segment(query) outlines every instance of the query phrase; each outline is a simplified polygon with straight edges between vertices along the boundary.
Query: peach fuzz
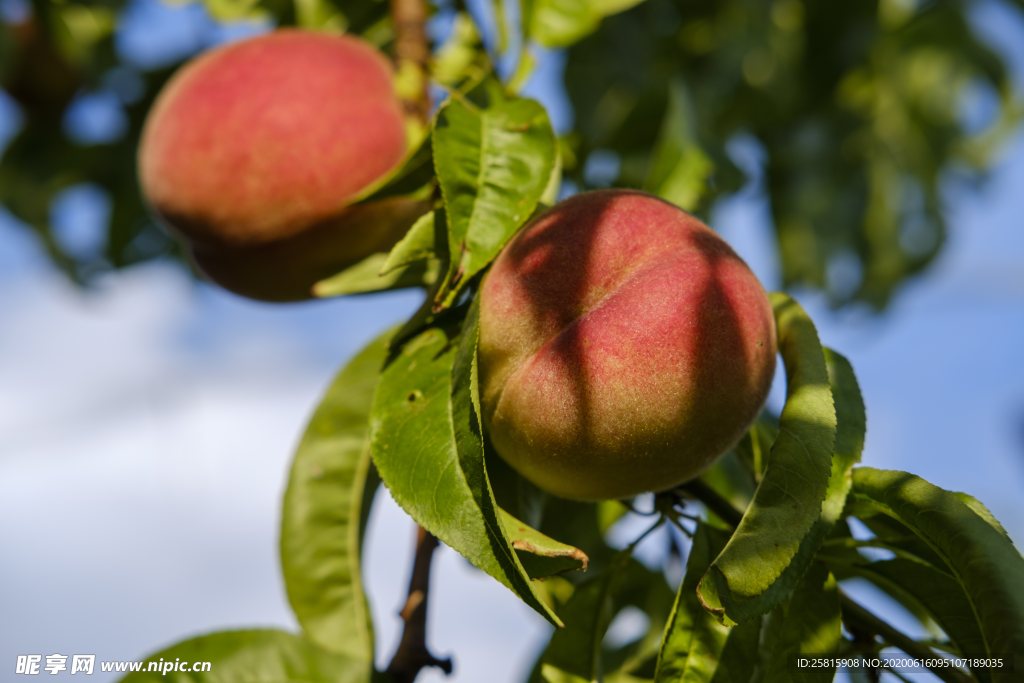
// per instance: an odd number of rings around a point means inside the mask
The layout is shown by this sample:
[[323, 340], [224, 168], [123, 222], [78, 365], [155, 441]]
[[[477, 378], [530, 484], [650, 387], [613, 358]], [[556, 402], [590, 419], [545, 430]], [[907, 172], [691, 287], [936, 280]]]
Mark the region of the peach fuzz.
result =
[[196, 246], [206, 250], [252, 248], [292, 237], [312, 228], [336, 222], [346, 206], [398, 164], [407, 152], [402, 108], [394, 92], [391, 65], [373, 46], [349, 36], [290, 29], [266, 34], [207, 52], [183, 67], [158, 96], [145, 125], [138, 155], [142, 192], [161, 219]]
[[481, 286], [479, 365], [483, 420], [496, 451], [523, 476], [553, 494], [572, 499], [603, 500], [670, 488], [697, 476], [737, 442], [759, 413], [768, 394], [776, 363], [776, 334], [772, 308], [759, 281], [725, 241], [691, 215], [649, 194], [626, 190], [604, 190], [575, 195], [536, 218], [500, 254]]

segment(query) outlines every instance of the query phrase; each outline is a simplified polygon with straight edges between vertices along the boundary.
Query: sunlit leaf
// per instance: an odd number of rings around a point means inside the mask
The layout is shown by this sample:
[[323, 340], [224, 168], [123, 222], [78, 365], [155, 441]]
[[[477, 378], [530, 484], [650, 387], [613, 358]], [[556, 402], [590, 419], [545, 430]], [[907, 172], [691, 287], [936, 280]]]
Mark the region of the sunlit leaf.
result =
[[308, 638], [323, 648], [372, 665], [374, 653], [372, 622], [362, 587], [360, 560], [367, 516], [379, 481], [370, 461], [369, 413], [391, 332], [370, 343], [340, 372], [312, 417], [296, 453], [282, 507], [281, 558], [284, 581], [290, 603]]

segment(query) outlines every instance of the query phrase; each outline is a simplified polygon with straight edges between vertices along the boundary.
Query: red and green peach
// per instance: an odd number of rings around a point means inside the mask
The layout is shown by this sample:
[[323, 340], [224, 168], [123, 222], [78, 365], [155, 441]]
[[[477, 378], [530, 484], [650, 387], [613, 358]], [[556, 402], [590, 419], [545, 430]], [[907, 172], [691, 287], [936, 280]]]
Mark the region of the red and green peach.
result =
[[728, 244], [694, 217], [658, 198], [636, 191], [605, 190], [575, 195], [535, 219], [503, 250], [481, 286], [479, 365], [483, 420], [496, 451], [526, 478], [555, 495], [584, 500], [610, 499], [670, 488], [699, 475], [738, 441], [759, 413], [768, 394], [776, 363], [776, 331], [771, 307], [761, 284]]
[[[243, 294], [273, 300], [309, 298], [314, 276], [330, 275], [364, 258], [369, 250], [388, 250], [407, 228], [405, 205], [397, 212], [400, 224], [365, 221], [367, 212], [349, 207], [397, 166], [406, 154], [405, 118], [395, 91], [390, 63], [373, 46], [349, 36], [291, 29], [281, 30], [207, 52], [181, 69], [158, 96], [145, 125], [138, 155], [141, 187], [156, 216], [187, 241], [197, 262], [216, 281]], [[275, 272], [257, 272], [246, 268], [275, 269], [274, 251], [287, 255]], [[389, 205], [375, 214], [385, 220], [392, 212]]]

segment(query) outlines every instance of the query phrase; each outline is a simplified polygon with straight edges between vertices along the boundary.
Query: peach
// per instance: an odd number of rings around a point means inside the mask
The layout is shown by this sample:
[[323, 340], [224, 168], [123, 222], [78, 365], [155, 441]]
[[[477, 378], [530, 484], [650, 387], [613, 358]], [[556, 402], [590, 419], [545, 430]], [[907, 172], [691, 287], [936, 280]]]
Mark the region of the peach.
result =
[[[159, 219], [188, 241], [199, 263], [231, 263], [228, 287], [251, 260], [260, 269], [272, 265], [275, 248], [288, 253], [291, 265], [277, 269], [277, 276], [310, 259], [329, 275], [365, 257], [367, 243], [377, 250], [387, 250], [402, 235], [391, 223], [376, 225], [353, 219], [349, 207], [401, 162], [406, 152], [405, 118], [394, 89], [391, 65], [375, 48], [357, 38], [288, 28], [209, 51], [182, 68], [159, 94], [144, 127], [138, 155], [140, 182], [145, 197]], [[276, 300], [308, 297], [307, 276], [285, 282], [287, 291], [276, 291], [270, 275], [257, 289], [268, 290], [260, 297]], [[325, 264], [322, 254], [297, 254], [303, 244], [317, 245], [332, 255]], [[243, 272], [240, 280], [260, 281], [261, 272]], [[224, 267], [205, 267], [215, 280]]]
[[432, 202], [404, 197], [392, 197], [376, 201], [353, 205], [342, 212], [335, 221], [309, 230], [293, 237], [266, 245], [230, 250], [208, 250], [198, 247], [192, 249], [192, 261], [208, 278], [234, 293], [253, 299], [274, 302], [296, 301], [309, 298], [314, 284], [374, 253], [388, 251], [402, 238], [418, 217], [430, 210]]
[[602, 500], [667, 489], [697, 476], [737, 442], [760, 412], [768, 393], [775, 369], [776, 335], [773, 311], [764, 290], [749, 268], [720, 237], [687, 212], [648, 194], [626, 190], [604, 190], [575, 195], [531, 221], [500, 254], [481, 286], [479, 363], [482, 418], [494, 448], [518, 472], [543, 489], [569, 499]]

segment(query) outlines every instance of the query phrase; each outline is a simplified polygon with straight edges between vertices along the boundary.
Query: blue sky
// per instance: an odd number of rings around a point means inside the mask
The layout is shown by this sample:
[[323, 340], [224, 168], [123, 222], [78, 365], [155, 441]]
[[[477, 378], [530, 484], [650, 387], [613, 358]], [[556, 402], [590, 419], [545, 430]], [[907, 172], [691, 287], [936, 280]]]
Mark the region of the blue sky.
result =
[[[90, 291], [77, 290], [50, 266], [28, 231], [0, 213], [0, 547], [6, 548], [0, 575], [0, 662], [12, 662], [16, 654], [96, 654], [99, 660], [133, 659], [192, 634], [230, 627], [295, 626], [284, 598], [276, 555], [278, 508], [292, 448], [333, 374], [361, 345], [414, 310], [419, 296], [411, 292], [285, 306], [252, 303], [194, 281], [175, 263], [150, 263], [104, 278]], [[831, 313], [816, 294], [795, 293], [817, 322], [822, 341], [851, 358], [869, 407], [865, 465], [912, 471], [942, 487], [969, 492], [990, 507], [1018, 543], [1024, 543], [1024, 228], [1024, 136], [1018, 135], [1003, 153], [991, 179], [980, 192], [951, 186], [948, 211], [952, 231], [944, 254], [926, 274], [903, 287], [887, 313], [875, 317], [859, 310]], [[457, 681], [519, 681], [546, 633], [546, 625], [505, 590], [445, 548], [437, 555], [430, 643], [438, 654], [455, 653]], [[374, 513], [366, 571], [378, 632], [378, 659], [384, 662], [394, 649], [413, 536], [412, 524], [394, 504], [382, 496]], [[145, 65], [237, 35], [243, 29], [216, 27], [194, 6], [169, 11], [148, 0], [139, 4], [120, 40], [123, 51]], [[712, 221], [771, 290], [779, 280], [765, 206], [756, 183], [717, 209]], [[96, 225], [105, 218], [102, 204], [86, 188], [66, 198], [58, 215], [65, 238], [82, 249], [95, 248]], [[987, 4], [978, 21], [1012, 57], [1019, 83], [1024, 59], [1023, 23]], [[113, 134], [101, 102], [77, 124], [85, 135]], [[531, 90], [551, 105], [557, 121], [571, 115], [549, 85]], [[0, 137], [18, 125], [10, 103], [0, 100]], [[557, 79], [557, 59], [543, 78]], [[644, 555], [656, 561], [655, 538]], [[895, 624], [906, 623], [897, 611], [888, 611]], [[882, 605], [875, 596], [860, 591], [863, 600]]]

